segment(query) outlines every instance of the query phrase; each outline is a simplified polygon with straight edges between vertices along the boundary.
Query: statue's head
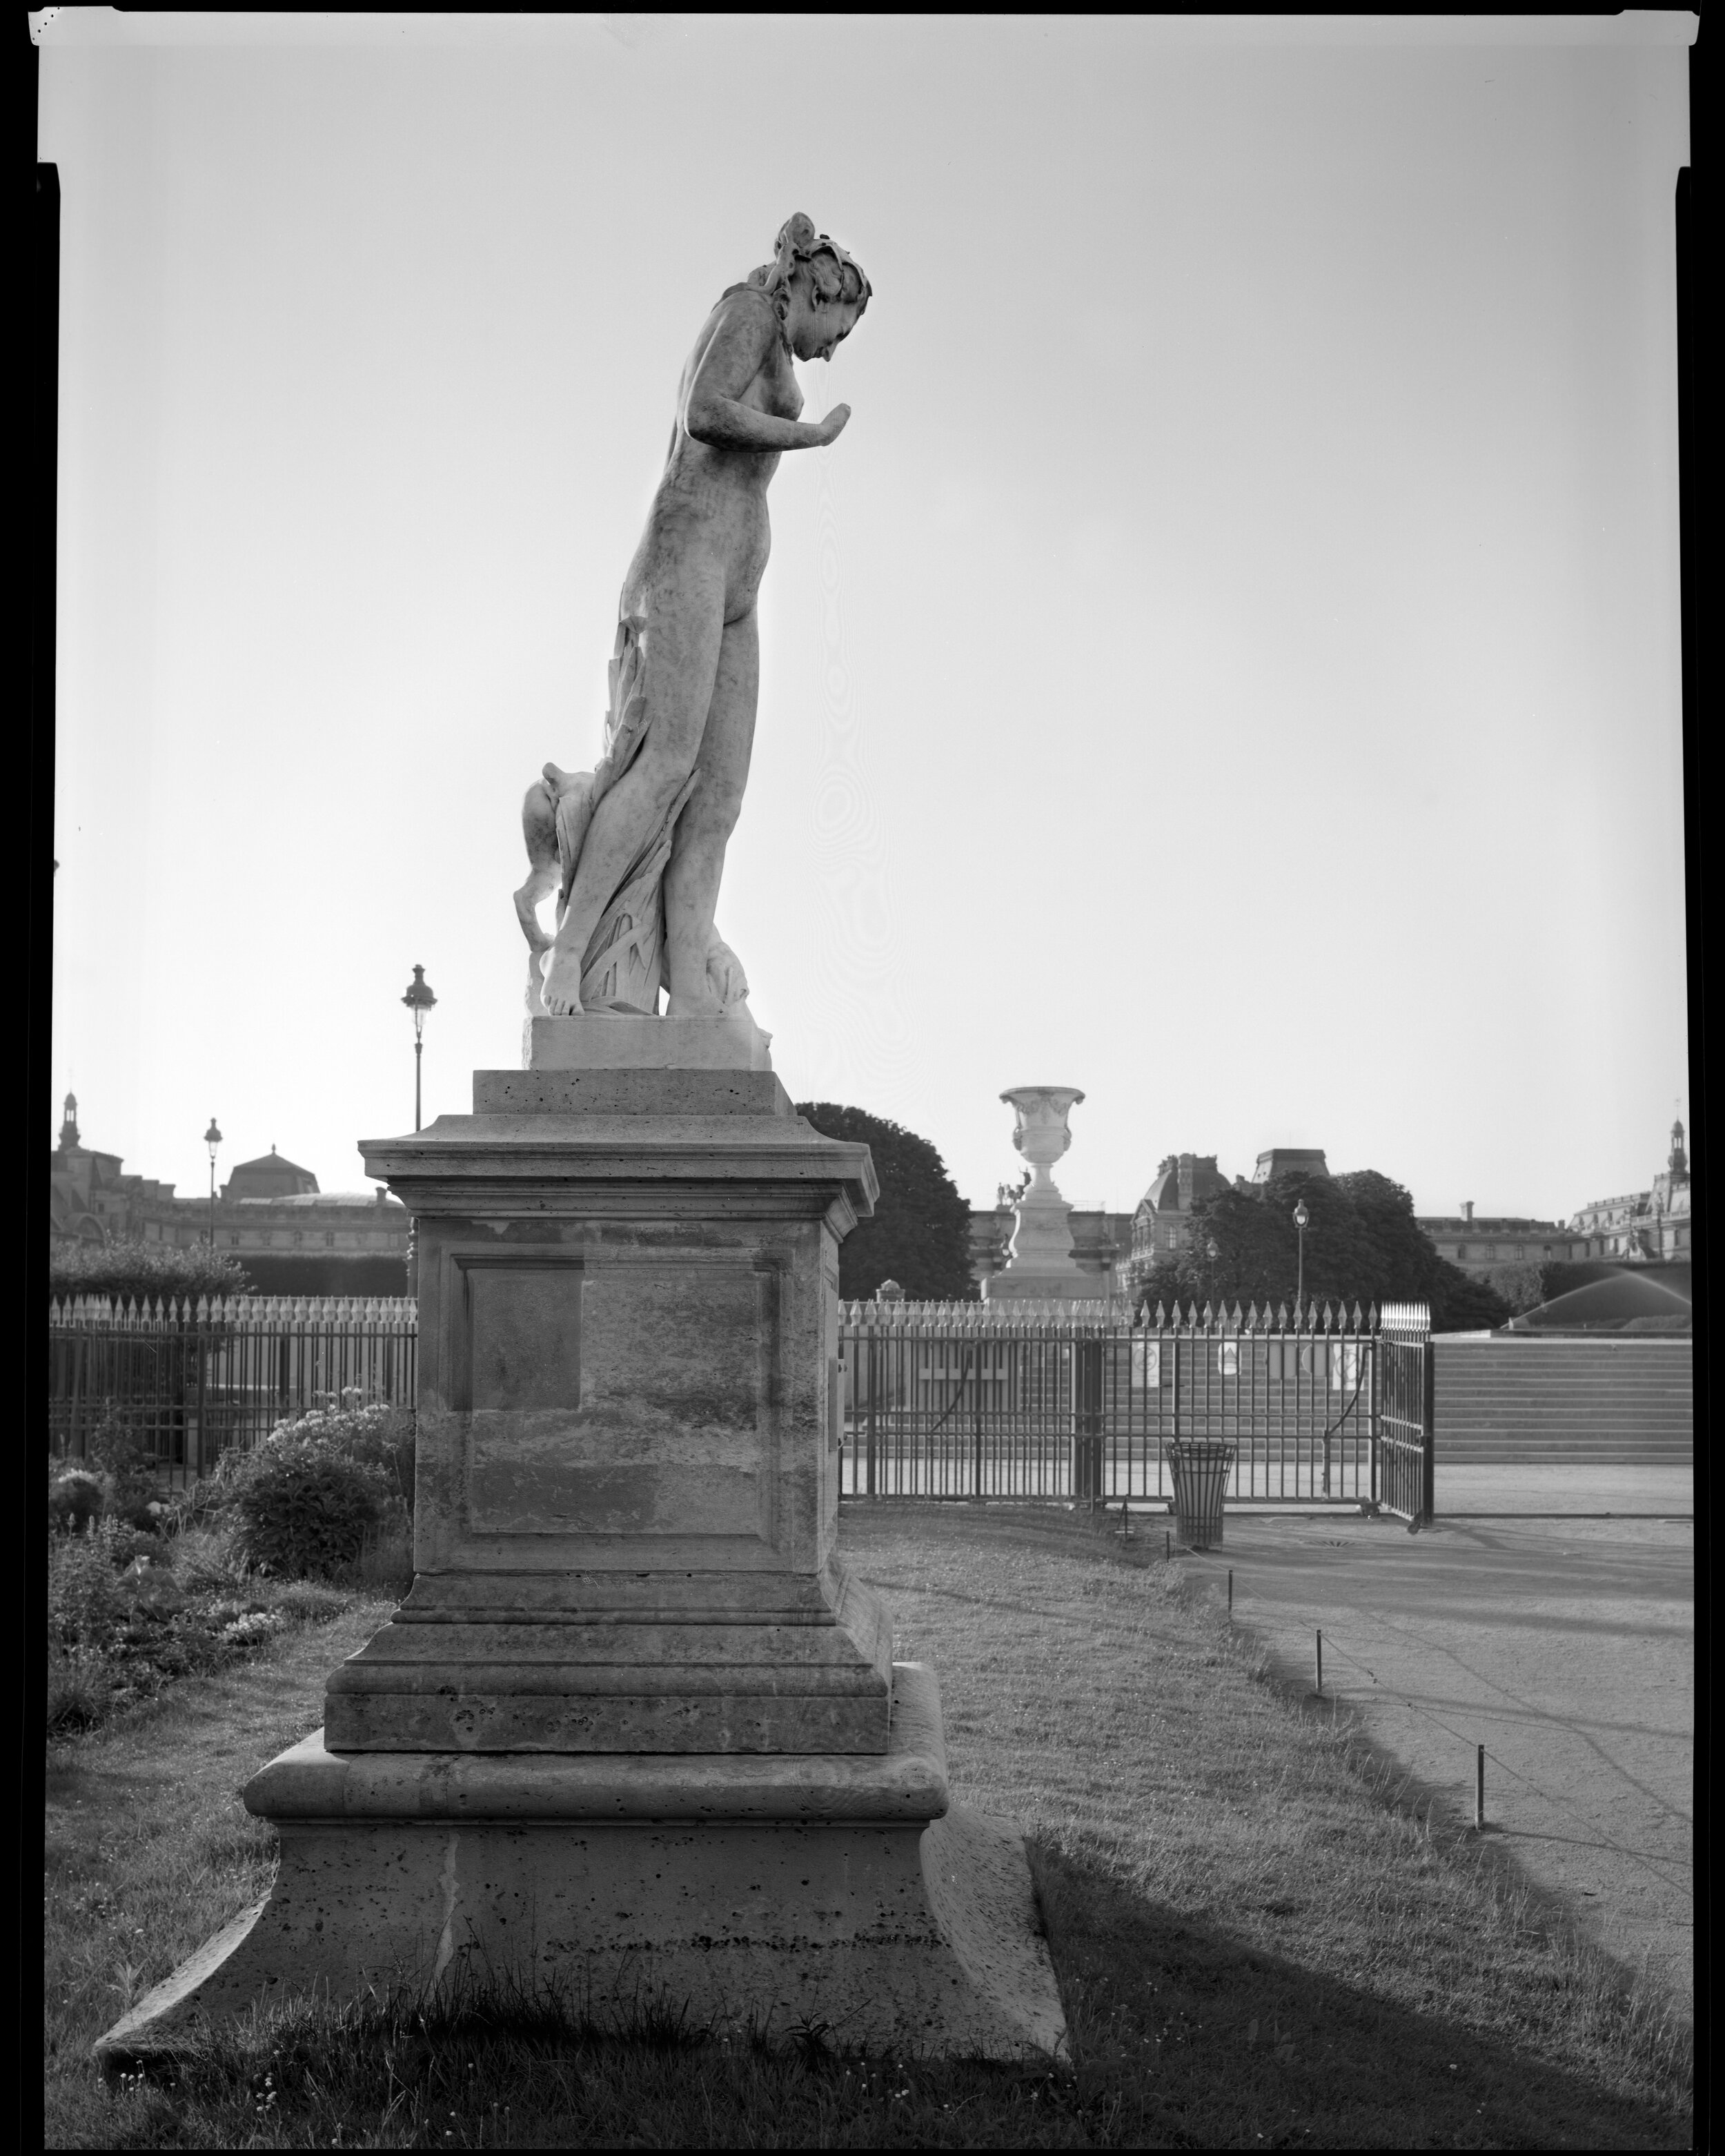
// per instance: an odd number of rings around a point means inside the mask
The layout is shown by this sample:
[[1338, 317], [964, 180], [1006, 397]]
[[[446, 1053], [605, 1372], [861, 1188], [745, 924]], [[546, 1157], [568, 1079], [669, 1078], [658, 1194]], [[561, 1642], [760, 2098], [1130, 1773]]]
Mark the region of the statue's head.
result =
[[860, 319], [871, 293], [870, 283], [859, 264], [829, 236], [817, 233], [808, 216], [798, 213], [788, 220], [777, 239], [775, 260], [753, 271], [748, 281], [765, 290], [778, 311], [787, 341], [798, 359], [826, 358]]

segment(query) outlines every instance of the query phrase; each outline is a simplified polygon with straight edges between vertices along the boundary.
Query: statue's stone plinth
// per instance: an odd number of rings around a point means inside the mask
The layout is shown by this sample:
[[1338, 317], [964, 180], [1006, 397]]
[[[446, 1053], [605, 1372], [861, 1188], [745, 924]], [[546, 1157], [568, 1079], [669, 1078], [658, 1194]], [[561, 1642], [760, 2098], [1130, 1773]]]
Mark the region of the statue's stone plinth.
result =
[[663, 1069], [770, 1070], [769, 1034], [761, 1030], [746, 1011], [724, 1017], [680, 1019], [597, 1014], [572, 1018], [530, 1017], [524, 1022], [522, 1063], [526, 1069], [564, 1070], [579, 1069]]
[[601, 2015], [658, 1999], [692, 2015], [785, 2027], [806, 2015], [855, 2041], [1004, 2056], [1055, 2047], [1062, 2026], [1019, 1836], [948, 1810], [937, 1696], [929, 1676], [892, 1665], [891, 1620], [877, 1594], [847, 1574], [836, 1547], [840, 1438], [837, 1246], [877, 1193], [866, 1147], [829, 1140], [798, 1119], [770, 1069], [663, 1066], [668, 1040], [631, 1051], [662, 1060], [475, 1073], [474, 1111], [361, 1149], [416, 1217], [420, 1320], [414, 1586], [395, 1617], [331, 1676], [324, 1728], [254, 1776], [244, 1802], [280, 1830], [282, 1867], [270, 1899], [145, 1999], [97, 2047], [108, 2063], [163, 2051], [195, 2023], [313, 1985], [352, 1997], [370, 1986], [439, 1981], [455, 1962], [541, 1983]]
[[530, 1989], [548, 1982], [572, 2009], [611, 2026], [658, 2010], [693, 2028], [829, 2026], [841, 2042], [996, 2056], [1055, 2051], [1065, 2034], [1019, 1835], [947, 1804], [937, 1696], [931, 1673], [907, 1664], [898, 1668], [891, 1749], [865, 1758], [665, 1755], [649, 1761], [408, 1754], [331, 1755], [317, 1733], [267, 1767], [246, 1789], [247, 1805], [275, 1821], [281, 1856], [275, 1889], [105, 2036], [99, 2052], [110, 2066], [157, 2055], [257, 2000], [314, 1989], [336, 1999], [491, 1974]]
[[799, 1121], [771, 1071], [636, 1069], [477, 1073], [473, 1116], [443, 1117], [421, 1135], [366, 1147], [367, 1164], [413, 1209], [418, 1243], [421, 1354], [414, 1587], [396, 1619], [331, 1679], [326, 1730], [333, 1750], [880, 1753], [886, 1744], [891, 1627], [876, 1595], [847, 1578], [836, 1558], [837, 1241], [875, 1194], [866, 1147], [826, 1140]]

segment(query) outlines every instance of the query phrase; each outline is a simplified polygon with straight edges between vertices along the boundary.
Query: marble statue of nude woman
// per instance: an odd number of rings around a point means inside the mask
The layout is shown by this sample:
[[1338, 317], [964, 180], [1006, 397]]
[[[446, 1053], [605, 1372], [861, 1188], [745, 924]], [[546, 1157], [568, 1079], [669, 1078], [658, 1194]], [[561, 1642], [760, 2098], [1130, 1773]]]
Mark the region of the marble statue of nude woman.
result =
[[[684, 367], [667, 462], [622, 593], [603, 752], [593, 773], [567, 773], [549, 763], [522, 807], [531, 873], [515, 901], [530, 950], [529, 1013], [656, 1014], [662, 986], [671, 1019], [746, 1011], [747, 981], [713, 924], [726, 848], [739, 813], [751, 758], [759, 676], [756, 599], [771, 546], [766, 492], [783, 451], [824, 447], [840, 434], [850, 413], [842, 403], [816, 424], [804, 424], [792, 361], [828, 357], [862, 315], [871, 292], [867, 278], [845, 253], [798, 213], [779, 233], [774, 260], [721, 295]], [[556, 935], [539, 925], [536, 906], [556, 890]]]

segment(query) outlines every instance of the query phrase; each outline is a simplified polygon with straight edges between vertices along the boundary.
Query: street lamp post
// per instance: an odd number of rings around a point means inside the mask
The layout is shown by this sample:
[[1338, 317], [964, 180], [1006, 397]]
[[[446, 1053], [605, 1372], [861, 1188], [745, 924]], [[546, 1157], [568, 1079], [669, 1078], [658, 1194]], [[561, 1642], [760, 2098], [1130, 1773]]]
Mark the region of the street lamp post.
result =
[[1221, 1254], [1214, 1237], [1211, 1236], [1207, 1241], [1206, 1252], [1209, 1268], [1209, 1291], [1210, 1301], [1214, 1303], [1216, 1298], [1214, 1269]]
[[424, 967], [417, 964], [413, 968], [413, 978], [401, 1001], [413, 1012], [415, 1031], [415, 1132], [419, 1132], [422, 1127], [423, 1025], [427, 1012], [435, 1005], [437, 998], [424, 978]]
[[213, 1250], [216, 1197], [215, 1167], [218, 1147], [223, 1139], [213, 1115], [203, 1138], [208, 1151], [210, 1166], [208, 1240], [209, 1247]]
[[1303, 1199], [1297, 1202], [1293, 1212], [1293, 1217], [1298, 1233], [1298, 1283], [1296, 1288], [1296, 1323], [1299, 1312], [1303, 1312], [1303, 1235], [1311, 1217]]

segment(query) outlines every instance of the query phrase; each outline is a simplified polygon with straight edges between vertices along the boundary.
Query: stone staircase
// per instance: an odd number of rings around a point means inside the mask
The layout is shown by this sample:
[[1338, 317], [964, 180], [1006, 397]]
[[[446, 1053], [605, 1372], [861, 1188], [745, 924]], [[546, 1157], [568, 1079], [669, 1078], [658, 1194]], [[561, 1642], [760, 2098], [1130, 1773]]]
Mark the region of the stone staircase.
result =
[[1440, 1470], [1445, 1465], [1690, 1466], [1693, 1456], [1692, 1337], [1619, 1335], [1594, 1338], [1525, 1337], [1437, 1340], [1435, 1343], [1435, 1448]]

